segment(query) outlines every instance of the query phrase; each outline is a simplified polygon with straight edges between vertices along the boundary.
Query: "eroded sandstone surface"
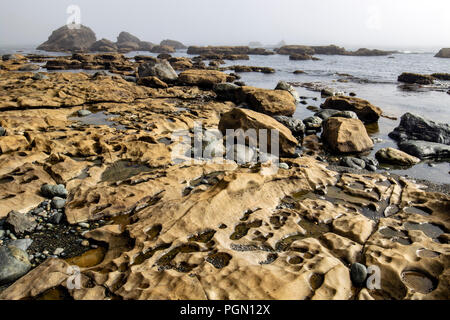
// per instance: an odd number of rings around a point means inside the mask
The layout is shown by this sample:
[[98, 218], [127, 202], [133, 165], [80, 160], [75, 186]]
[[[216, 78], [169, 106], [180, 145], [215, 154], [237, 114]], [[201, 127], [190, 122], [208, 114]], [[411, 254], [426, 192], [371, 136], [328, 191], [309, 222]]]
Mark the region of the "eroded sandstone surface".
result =
[[[328, 168], [326, 163], [309, 156], [282, 158], [279, 169], [259, 163], [241, 165], [231, 160], [191, 159], [192, 150], [172, 155], [182, 144], [174, 133], [183, 132], [192, 138], [196, 123], [201, 123], [204, 129], [218, 129], [223, 115], [230, 117], [238, 110], [233, 102], [217, 100], [215, 92], [192, 86], [169, 85], [165, 88], [149, 88], [116, 76], [79, 73], [53, 73], [37, 80], [32, 73], [0, 72], [0, 125], [7, 134], [0, 137], [0, 220], [13, 211], [26, 213], [47, 199], [41, 190], [43, 184], [63, 185], [67, 193], [64, 215], [69, 225], [80, 226], [76, 237], [99, 245], [77, 257], [50, 255], [38, 264], [35, 260], [32, 270], [0, 292], [0, 299], [35, 299], [55, 297], [55, 292], [76, 299], [449, 299], [449, 228], [450, 195], [428, 191], [412, 181], [376, 173], [366, 174], [339, 173]], [[297, 141], [285, 126], [268, 116], [252, 111], [242, 111], [245, 124], [256, 129], [264, 126], [281, 130], [286, 141], [286, 148], [291, 154]], [[350, 275], [351, 265], [357, 262], [379, 268], [379, 287], [355, 288]], [[273, 108], [274, 93], [248, 88], [246, 94], [266, 108]], [[69, 287], [70, 265], [79, 265], [81, 272], [81, 289]], [[279, 105], [293, 111], [294, 99], [287, 91], [277, 90]], [[303, 145], [319, 145], [310, 135]], [[354, 119], [334, 118], [338, 121], [361, 122]], [[89, 110], [86, 116], [79, 116], [78, 110]], [[196, 70], [192, 78], [201, 76]]]

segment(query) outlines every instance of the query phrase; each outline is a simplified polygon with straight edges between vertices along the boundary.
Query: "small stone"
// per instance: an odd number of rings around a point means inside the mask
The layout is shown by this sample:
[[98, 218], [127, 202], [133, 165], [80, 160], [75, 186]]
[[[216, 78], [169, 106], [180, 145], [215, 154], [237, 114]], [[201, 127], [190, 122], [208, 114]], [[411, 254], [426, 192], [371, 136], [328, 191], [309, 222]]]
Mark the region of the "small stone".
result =
[[48, 254], [49, 256], [49, 251], [48, 250], [44, 250], [42, 253], [42, 254], [47, 256]]
[[350, 272], [352, 283], [353, 281], [354, 285], [359, 287], [364, 286], [366, 278], [367, 278], [367, 268], [363, 265], [359, 263], [353, 263], [351, 267], [351, 272]]
[[17, 238], [12, 232], [9, 236], [11, 240], [17, 240]]
[[85, 247], [88, 247], [90, 245], [88, 240], [83, 240], [80, 244]]
[[279, 168], [287, 170], [289, 170], [289, 165], [286, 163], [280, 163], [279, 166]]
[[51, 206], [56, 209], [60, 209], [64, 208], [65, 204], [66, 204], [66, 200], [62, 198], [58, 197], [55, 197], [52, 199]]
[[63, 212], [57, 212], [50, 218], [50, 222], [55, 224], [59, 224], [61, 221], [63, 216]]
[[64, 250], [63, 248], [59, 248], [55, 249], [55, 250], [53, 254], [56, 256], [58, 256], [62, 254]]
[[87, 116], [91, 114], [92, 114], [92, 112], [88, 110], [78, 110], [78, 112], [77, 113], [79, 117], [82, 117]]
[[32, 79], [35, 80], [46, 80], [50, 78], [46, 75], [41, 73], [37, 73], [33, 75]]
[[0, 238], [3, 238], [5, 234], [5, 231], [4, 230], [0, 230]]
[[66, 198], [68, 194], [68, 192], [65, 187], [65, 186], [61, 184], [57, 185], [44, 184], [41, 188], [41, 193], [45, 196], [49, 198], [57, 197]]

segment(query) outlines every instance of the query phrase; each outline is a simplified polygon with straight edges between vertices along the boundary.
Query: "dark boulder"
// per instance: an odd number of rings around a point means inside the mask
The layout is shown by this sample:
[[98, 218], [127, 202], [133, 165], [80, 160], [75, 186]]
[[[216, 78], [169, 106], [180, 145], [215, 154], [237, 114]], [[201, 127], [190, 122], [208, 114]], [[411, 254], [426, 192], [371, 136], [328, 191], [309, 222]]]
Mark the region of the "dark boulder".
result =
[[407, 113], [401, 117], [400, 125], [388, 135], [393, 139], [401, 141], [406, 140], [420, 140], [450, 145], [450, 124], [438, 123], [426, 119], [418, 115]]
[[450, 158], [450, 146], [444, 144], [425, 141], [417, 140], [406, 140], [399, 143], [399, 149], [407, 153], [420, 159], [446, 158]]
[[434, 79], [433, 77], [429, 75], [425, 75], [410, 73], [403, 73], [398, 77], [398, 81], [401, 82], [410, 84], [414, 84], [429, 85], [434, 83]]

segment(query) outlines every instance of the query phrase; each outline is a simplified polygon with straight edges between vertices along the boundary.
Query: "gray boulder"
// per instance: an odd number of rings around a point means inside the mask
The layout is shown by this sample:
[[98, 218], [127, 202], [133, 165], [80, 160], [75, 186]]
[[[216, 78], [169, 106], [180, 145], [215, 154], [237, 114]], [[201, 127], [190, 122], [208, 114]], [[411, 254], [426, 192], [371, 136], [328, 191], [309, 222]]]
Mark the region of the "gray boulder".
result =
[[358, 119], [358, 117], [356, 113], [352, 111], [344, 111], [332, 109], [323, 109], [315, 114], [315, 116], [317, 116], [324, 120], [328, 119], [330, 117], [338, 117], [349, 118]]
[[22, 250], [25, 251], [30, 247], [33, 242], [33, 240], [28, 238], [29, 239], [20, 239], [12, 241], [8, 243], [9, 246], [13, 246]]
[[41, 192], [45, 197], [50, 198], [57, 197], [66, 198], [68, 194], [68, 192], [65, 187], [61, 184], [57, 185], [44, 184], [41, 188]]
[[36, 228], [37, 224], [35, 218], [28, 214], [14, 211], [10, 211], [5, 221], [5, 227], [15, 234], [17, 235], [22, 234], [28, 232], [32, 232]]
[[288, 83], [284, 81], [279, 81], [275, 89], [276, 90], [284, 90], [289, 92], [294, 98], [297, 104], [298, 103], [301, 101], [300, 96], [296, 89], [291, 85]]
[[91, 111], [82, 109], [83, 110], [78, 110], [78, 112], [77, 113], [79, 117], [82, 117], [87, 116], [93, 113]]
[[52, 200], [51, 204], [52, 208], [56, 209], [60, 209], [64, 208], [66, 204], [66, 200], [62, 198], [58, 197], [54, 197]]
[[7, 284], [13, 282], [21, 277], [28, 272], [31, 268], [31, 264], [29, 260], [28, 256], [26, 252], [14, 246], [2, 246], [0, 249], [0, 285]]
[[289, 129], [290, 129], [293, 135], [298, 138], [299, 137], [303, 138], [305, 131], [305, 126], [302, 120], [291, 118], [293, 117], [281, 116], [274, 116], [274, 120], [275, 119]]
[[167, 60], [159, 60], [155, 61], [149, 61], [145, 63], [140, 65], [138, 69], [138, 73], [139, 77], [149, 77], [154, 76], [165, 82], [172, 82], [178, 79], [178, 75]]
[[352, 157], [344, 157], [341, 161], [341, 165], [351, 168], [359, 170], [364, 169], [366, 166], [366, 162], [363, 160], [358, 158]]
[[399, 143], [399, 149], [407, 153], [420, 159], [441, 158], [450, 158], [450, 146], [444, 144], [432, 142], [417, 140], [406, 140]]
[[320, 117], [314, 116], [310, 117], [309, 117], [303, 120], [303, 122], [306, 128], [306, 130], [309, 130], [320, 131], [322, 124], [323, 120]]

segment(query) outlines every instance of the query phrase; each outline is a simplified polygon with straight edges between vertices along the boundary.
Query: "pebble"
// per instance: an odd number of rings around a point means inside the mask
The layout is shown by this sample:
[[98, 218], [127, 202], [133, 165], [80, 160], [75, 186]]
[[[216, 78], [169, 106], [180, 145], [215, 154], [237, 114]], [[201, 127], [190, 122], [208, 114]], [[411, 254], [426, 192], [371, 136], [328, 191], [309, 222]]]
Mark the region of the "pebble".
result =
[[279, 168], [287, 170], [289, 170], [289, 165], [286, 163], [280, 163], [279, 166]]
[[61, 209], [65, 207], [66, 201], [66, 200], [60, 197], [55, 197], [52, 199], [51, 206], [55, 209]]
[[83, 240], [81, 243], [82, 246], [87, 247], [90, 245], [88, 240]]
[[4, 237], [5, 233], [5, 231], [4, 230], [0, 230], [0, 238]]
[[367, 278], [367, 268], [363, 265], [359, 263], [353, 263], [351, 267], [351, 272], [350, 272], [352, 283], [353, 281], [354, 285], [359, 287], [364, 286], [366, 278]]
[[59, 248], [55, 249], [55, 250], [53, 254], [57, 256], [61, 255], [64, 251], [64, 249], [62, 248]]
[[80, 227], [88, 229], [90, 226], [88, 223], [82, 222], [77, 224], [80, 226]]
[[78, 110], [77, 114], [78, 114], [79, 117], [82, 117], [90, 115], [92, 112], [88, 110]]

